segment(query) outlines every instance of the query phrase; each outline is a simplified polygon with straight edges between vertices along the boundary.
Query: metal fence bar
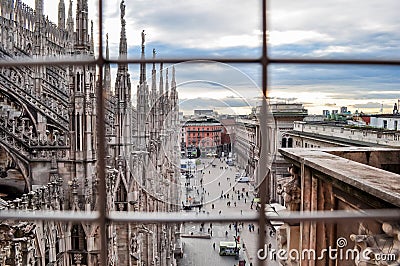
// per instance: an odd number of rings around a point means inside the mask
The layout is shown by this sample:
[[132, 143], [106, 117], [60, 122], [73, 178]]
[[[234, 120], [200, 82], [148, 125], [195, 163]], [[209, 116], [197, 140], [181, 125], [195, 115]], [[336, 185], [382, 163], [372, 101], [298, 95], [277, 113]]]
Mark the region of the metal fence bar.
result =
[[103, 44], [102, 46], [103, 38], [103, 0], [99, 0], [98, 12], [99, 14], [99, 51], [98, 49], [99, 56], [97, 61], [97, 65], [99, 70], [99, 80], [96, 93], [97, 95], [97, 109], [99, 120], [96, 125], [98, 137], [98, 145], [97, 143], [98, 152], [97, 171], [99, 182], [98, 184], [99, 188], [98, 206], [99, 216], [97, 221], [99, 225], [100, 239], [100, 260], [102, 265], [107, 265], [108, 251], [107, 245], [108, 241], [107, 236], [107, 225], [109, 222], [107, 216], [107, 207], [106, 176], [106, 138], [105, 134], [106, 134], [105, 124], [101, 120], [105, 120], [105, 96], [103, 88], [103, 66], [104, 62], [103, 53]]
[[[323, 221], [333, 223], [347, 221], [356, 221], [361, 219], [366, 220], [373, 220], [380, 219], [386, 221], [400, 219], [400, 209], [370, 209], [372, 210], [352, 211], [341, 211], [343, 210], [329, 211], [301, 212], [289, 211], [291, 212], [281, 212], [278, 214], [269, 212], [268, 211], [264, 217], [269, 221], [288, 222], [286, 223], [306, 221]], [[248, 214], [244, 215], [236, 214], [221, 215], [215, 214], [204, 214], [186, 213], [180, 214], [177, 218], [176, 213], [169, 213], [159, 212], [155, 213], [141, 212], [137, 213], [117, 212], [113, 212], [109, 214], [109, 220], [121, 222], [142, 222], [146, 223], [154, 221], [163, 222], [163, 221], [174, 222], [183, 222], [188, 221], [192, 222], [213, 221], [227, 222], [238, 221], [254, 221], [260, 217], [263, 217], [262, 212], [255, 214]]]
[[38, 220], [49, 221], [49, 220], [56, 221], [90, 221], [94, 222], [98, 220], [100, 216], [98, 211], [91, 212], [87, 212], [83, 211], [82, 212], [70, 211], [53, 211], [39, 210], [31, 211], [19, 210], [21, 211], [15, 210], [1, 210], [0, 215], [0, 219], [6, 219], [34, 221]]
[[[265, 110], [267, 109], [266, 102], [268, 91], [268, 58], [267, 35], [267, 1], [263, 0], [262, 3], [262, 56], [261, 60], [262, 68], [262, 107], [261, 116], [266, 114]], [[270, 169], [267, 169], [267, 171], [262, 171], [258, 170], [258, 175], [266, 173], [268, 174], [265, 176], [260, 176], [257, 178], [263, 178], [263, 179], [259, 187], [260, 201], [260, 210], [266, 210], [265, 209], [266, 204], [269, 197], [269, 189], [266, 187], [269, 182], [270, 173]], [[267, 166], [266, 157], [267, 150], [266, 149], [268, 141], [264, 140], [267, 135], [267, 130], [265, 125], [266, 119], [261, 118], [260, 125], [261, 136], [260, 159], [259, 165], [263, 165]], [[269, 222], [266, 217], [261, 211], [257, 213], [259, 214], [258, 224], [260, 232], [266, 231], [266, 223]], [[266, 234], [260, 233], [262, 234], [258, 234], [258, 248], [262, 248], [266, 242]], [[261, 266], [265, 264], [266, 262], [262, 260], [257, 261], [257, 265]]]
[[109, 59], [107, 60], [101, 56], [96, 59], [91, 58], [73, 57], [66, 57], [62, 56], [58, 57], [53, 57], [42, 56], [34, 58], [26, 57], [13, 58], [13, 60], [0, 60], [0, 67], [21, 66], [52, 65], [64, 66], [67, 65], [99, 65], [124, 63], [129, 64], [152, 63], [169, 63], [173, 64], [178, 63], [200, 63], [215, 62], [225, 63], [246, 64], [260, 64], [264, 65], [279, 64], [321, 64], [344, 65], [361, 65], [394, 66], [400, 66], [400, 60], [356, 59], [330, 59], [308, 58], [271, 58], [267, 56], [263, 58], [213, 58], [209, 57], [203, 58], [175, 58], [153, 59]]
[[[293, 222], [312, 221], [316, 221], [334, 223], [338, 222], [366, 220], [398, 221], [400, 218], [400, 209], [368, 209], [370, 210], [348, 211], [341, 210], [329, 211], [301, 212], [294, 212], [296, 211], [273, 213], [268, 211], [265, 216], [270, 221]], [[243, 213], [246, 215], [236, 214], [227, 214], [221, 215], [213, 214], [179, 213], [179, 217], [176, 212], [159, 212], [155, 213], [143, 212], [116, 212], [118, 211], [103, 215], [107, 221], [126, 223], [134, 222], [135, 223], [151, 223], [174, 222], [203, 222], [207, 221], [226, 222], [238, 221], [242, 222], [251, 221], [258, 221], [260, 214], [252, 213]], [[99, 218], [103, 218], [101, 213], [98, 211], [85, 212], [87, 211], [78, 212], [72, 211], [28, 211], [2, 210], [0, 213], [0, 219], [27, 220], [31, 221], [40, 220], [64, 221], [68, 222], [73, 221], [81, 221], [98, 222]]]
[[385, 65], [400, 66], [400, 59], [394, 60], [364, 59], [335, 59], [313, 58], [298, 59], [294, 58], [269, 58], [269, 64], [329, 64], [336, 65], [334, 64], [347, 65]]

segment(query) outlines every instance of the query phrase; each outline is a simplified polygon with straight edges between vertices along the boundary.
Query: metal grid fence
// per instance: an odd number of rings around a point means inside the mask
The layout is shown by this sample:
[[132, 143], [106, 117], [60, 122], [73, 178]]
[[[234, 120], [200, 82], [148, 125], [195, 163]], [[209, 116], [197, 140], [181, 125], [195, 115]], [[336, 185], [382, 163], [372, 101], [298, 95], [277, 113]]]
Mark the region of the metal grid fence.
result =
[[[106, 175], [104, 166], [106, 154], [105, 145], [98, 145], [98, 167], [97, 172], [99, 180], [99, 210], [94, 212], [78, 212], [64, 211], [60, 212], [38, 211], [33, 212], [9, 210], [3, 210], [0, 214], [0, 219], [9, 219], [33, 221], [41, 220], [46, 221], [92, 222], [99, 224], [101, 245], [100, 256], [102, 265], [107, 265], [107, 250], [106, 227], [109, 222], [130, 223], [164, 223], [187, 222], [229, 222], [233, 220], [243, 222], [249, 221], [257, 222], [262, 233], [265, 229], [266, 221], [294, 222], [308, 221], [333, 223], [347, 221], [372, 220], [398, 221], [400, 217], [400, 209], [363, 210], [363, 212], [333, 211], [298, 212], [287, 213], [278, 217], [259, 212], [256, 214], [244, 216], [240, 215], [226, 215], [222, 216], [216, 215], [199, 216], [194, 214], [184, 213], [178, 216], [173, 213], [154, 213], [136, 212], [132, 213], [116, 212], [108, 213], [106, 209], [106, 186], [105, 179]], [[265, 98], [268, 92], [268, 67], [273, 64], [304, 64], [355, 65], [396, 66], [400, 66], [400, 60], [321, 59], [317, 58], [302, 59], [272, 58], [268, 56], [267, 31], [267, 0], [261, 0], [262, 26], [262, 55], [258, 58], [178, 58], [148, 59], [130, 59], [124, 60], [103, 58], [103, 2], [100, 0], [98, 6], [99, 19], [98, 39], [99, 45], [97, 59], [61, 57], [17, 59], [10, 61], [0, 61], [0, 67], [21, 66], [50, 65], [96, 65], [100, 70], [106, 64], [126, 63], [130, 64], [147, 63], [177, 63], [201, 60], [206, 61], [215, 61], [223, 63], [239, 63], [262, 65], [262, 92]], [[104, 117], [105, 101], [104, 103], [102, 83], [98, 83], [96, 94], [98, 99], [97, 103], [98, 117]], [[259, 187], [260, 200], [260, 209], [264, 211], [266, 202], [268, 197], [265, 182], [269, 183], [268, 174]], [[105, 132], [104, 123], [97, 123], [98, 143], [105, 143]], [[263, 248], [265, 241], [265, 234], [259, 234], [259, 247]], [[99, 70], [99, 80], [103, 80], [103, 73]], [[267, 261], [258, 261], [259, 265], [265, 265]]]

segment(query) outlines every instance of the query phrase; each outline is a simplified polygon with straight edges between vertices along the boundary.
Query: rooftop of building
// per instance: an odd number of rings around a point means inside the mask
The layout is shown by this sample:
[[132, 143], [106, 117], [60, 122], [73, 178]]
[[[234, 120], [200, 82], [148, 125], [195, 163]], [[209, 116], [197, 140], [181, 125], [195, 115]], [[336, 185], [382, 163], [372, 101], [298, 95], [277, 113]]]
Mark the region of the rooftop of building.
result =
[[369, 117], [386, 118], [400, 118], [400, 113], [396, 113], [398, 114], [359, 114], [360, 117]]
[[[275, 116], [307, 116], [308, 114], [308, 110], [304, 108], [303, 104], [299, 103], [268, 103], [268, 112], [270, 112]], [[258, 115], [261, 111], [262, 106], [257, 106], [255, 111]]]
[[223, 118], [225, 119], [219, 119], [220, 122], [225, 126], [234, 126], [236, 124], [236, 120], [233, 118], [225, 118], [227, 119]]
[[252, 126], [254, 127], [260, 124], [259, 123], [259, 122], [257, 118], [255, 117], [240, 117], [242, 118], [238, 118], [237, 117], [236, 122], [240, 124], [244, 124], [248, 126]]
[[365, 126], [352, 125], [347, 123], [347, 121], [339, 121], [331, 120], [333, 121], [327, 120], [325, 121], [296, 121], [293, 123], [300, 124], [311, 125], [315, 125], [331, 127], [335, 127], [346, 128], [363, 131], [374, 131], [382, 133], [392, 133], [397, 132], [399, 131], [387, 129], [374, 127], [365, 125]]
[[184, 122], [185, 126], [202, 125], [211, 125], [209, 124], [217, 125], [221, 125], [221, 122], [216, 119], [217, 118], [206, 116], [196, 116]]
[[[312, 139], [313, 138], [317, 140], [322, 140], [335, 144], [341, 144], [341, 146], [345, 146], [366, 147], [380, 147], [385, 146], [385, 145], [374, 143], [356, 140], [354, 140], [347, 138], [335, 136], [324, 135], [315, 133], [305, 132], [301, 132], [301, 135]], [[296, 135], [300, 134], [299, 131], [294, 130], [290, 130], [290, 131], [285, 132], [285, 134], [292, 135]]]

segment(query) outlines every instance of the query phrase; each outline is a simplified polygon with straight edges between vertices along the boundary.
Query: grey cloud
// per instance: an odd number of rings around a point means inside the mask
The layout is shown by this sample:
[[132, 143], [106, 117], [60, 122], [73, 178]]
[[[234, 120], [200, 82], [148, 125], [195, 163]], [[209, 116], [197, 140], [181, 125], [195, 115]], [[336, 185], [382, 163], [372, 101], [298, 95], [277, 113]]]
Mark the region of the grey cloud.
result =
[[[380, 108], [382, 107], [382, 103], [376, 102], [368, 102], [364, 104], [356, 104], [352, 105], [352, 107], [357, 108]], [[392, 105], [384, 104], [383, 103], [383, 108], [388, 108], [393, 107]]]
[[324, 105], [328, 107], [337, 107], [337, 104], [335, 103], [325, 103]]
[[[400, 17], [398, 13], [400, 2], [396, 0], [364, 1], [330, 0], [317, 2], [313, 0], [294, 1], [290, 0], [271, 0], [269, 10], [269, 30], [282, 32], [289, 31], [310, 32], [315, 33], [315, 39], [307, 39], [306, 46], [300, 41], [271, 47], [276, 56], [296, 57], [321, 56], [343, 58], [399, 58], [400, 52]], [[251, 45], [246, 38], [239, 38], [240, 42], [233, 44], [229, 41], [224, 44], [216, 41], [231, 36], [259, 36], [261, 27], [259, 1], [225, 0], [220, 1], [210, 0], [200, 2], [183, 0], [174, 1], [172, 5], [167, 1], [125, 1], [129, 57], [140, 57], [140, 33], [142, 29], [146, 30], [147, 51], [151, 51], [153, 44], [159, 51], [159, 57], [176, 55], [191, 56], [199, 54], [203, 56], [212, 55], [233, 56], [247, 54], [251, 49]], [[328, 101], [340, 104], [341, 99], [364, 100], [375, 102], [386, 99], [400, 99], [399, 90], [400, 80], [399, 69], [394, 67], [368, 67], [340, 66], [270, 65], [269, 88], [272, 92], [282, 92], [297, 97], [296, 93], [308, 93], [319, 92], [328, 95]], [[203, 84], [195, 83], [180, 86], [179, 89], [191, 93], [195, 99], [198, 93], [218, 93], [229, 88], [235, 91], [237, 96], [244, 96], [249, 99], [260, 96], [261, 68], [257, 65], [238, 64], [238, 70], [205, 65], [177, 64], [177, 84], [203, 79]], [[120, 31], [119, 1], [105, 0], [104, 5], [104, 32], [109, 32], [111, 56], [117, 57]], [[139, 67], [129, 65], [133, 85], [137, 83]], [[96, 8], [90, 8], [88, 15], [92, 16], [98, 12]], [[45, 0], [49, 5], [56, 6], [56, 1]], [[89, 0], [89, 6], [93, 7], [96, 0]], [[54, 11], [53, 17], [57, 18], [57, 7]], [[95, 22], [95, 34], [97, 29]]]
[[222, 107], [248, 107], [249, 105], [248, 101], [242, 98], [237, 98], [227, 97], [219, 99], [196, 97], [198, 98], [188, 99], [180, 99], [180, 103], [179, 104], [180, 108], [188, 109], [199, 108], [210, 109]]

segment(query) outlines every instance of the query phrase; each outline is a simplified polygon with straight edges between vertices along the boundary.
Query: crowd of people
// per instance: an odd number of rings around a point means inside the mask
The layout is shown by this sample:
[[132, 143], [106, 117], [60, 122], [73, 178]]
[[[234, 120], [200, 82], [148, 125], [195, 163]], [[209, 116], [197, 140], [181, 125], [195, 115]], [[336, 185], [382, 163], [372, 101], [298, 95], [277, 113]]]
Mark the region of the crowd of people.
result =
[[[256, 196], [251, 184], [247, 183], [242, 183], [232, 182], [235, 180], [234, 175], [238, 170], [233, 166], [222, 166], [218, 167], [218, 161], [216, 167], [205, 168], [199, 171], [201, 179], [200, 184], [200, 188], [197, 194], [204, 197], [204, 201], [203, 212], [208, 213], [217, 213], [222, 216], [226, 213], [232, 213], [236, 212], [245, 215], [254, 212], [259, 211], [259, 206], [258, 202], [254, 200]], [[233, 241], [236, 237], [242, 235], [255, 234], [254, 241], [257, 241], [256, 235], [260, 234], [260, 230], [257, 224], [230, 221], [231, 223], [224, 225], [217, 224], [214, 232], [211, 222], [208, 227], [205, 223], [200, 224], [200, 233], [210, 235], [211, 239], [215, 239], [225, 237], [226, 241]], [[275, 232], [273, 228], [267, 226], [264, 233], [274, 237]], [[220, 189], [220, 195], [215, 198], [216, 188]], [[216, 249], [216, 243], [215, 240], [212, 243], [212, 248]], [[244, 240], [241, 241], [243, 246]]]

